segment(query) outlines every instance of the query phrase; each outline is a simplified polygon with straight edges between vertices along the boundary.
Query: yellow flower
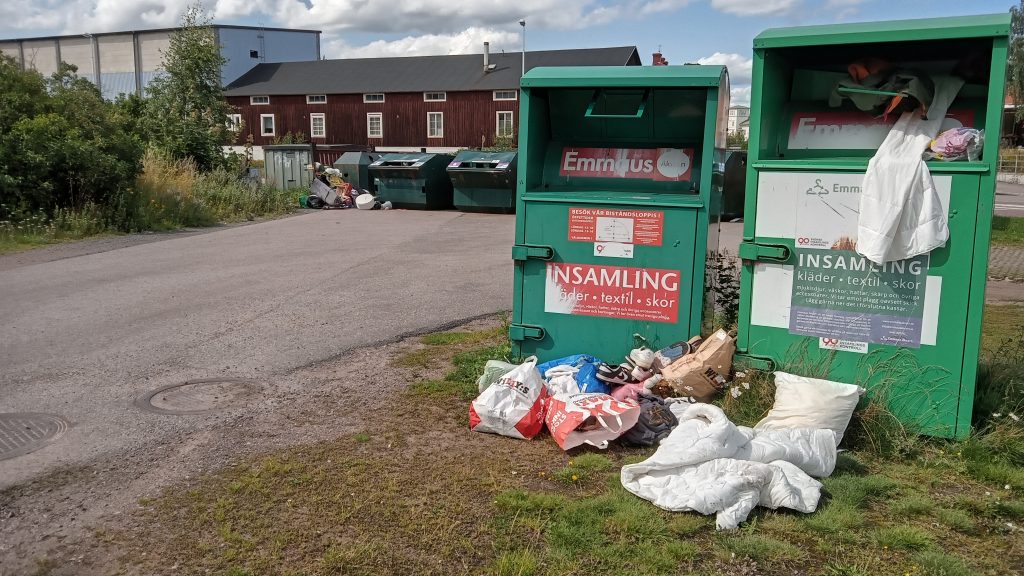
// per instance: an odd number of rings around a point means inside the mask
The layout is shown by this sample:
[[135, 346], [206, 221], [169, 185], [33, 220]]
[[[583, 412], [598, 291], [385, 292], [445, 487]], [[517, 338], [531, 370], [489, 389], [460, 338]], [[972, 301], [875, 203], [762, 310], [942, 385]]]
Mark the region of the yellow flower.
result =
[[573, 475], [572, 477], [572, 481], [574, 481], [574, 482], [578, 480], [578, 476], [577, 475]]
[[571, 459], [568, 463], [568, 466], [572, 466], [573, 465], [573, 461]]

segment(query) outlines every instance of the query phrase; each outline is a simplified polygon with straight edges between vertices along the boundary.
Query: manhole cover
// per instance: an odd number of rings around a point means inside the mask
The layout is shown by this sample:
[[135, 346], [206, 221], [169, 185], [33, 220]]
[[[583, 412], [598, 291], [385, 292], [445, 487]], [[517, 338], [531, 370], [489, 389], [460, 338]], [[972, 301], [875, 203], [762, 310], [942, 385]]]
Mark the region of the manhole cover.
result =
[[242, 379], [202, 379], [166, 386], [146, 393], [136, 399], [135, 404], [144, 410], [162, 414], [199, 414], [244, 405], [249, 398], [260, 391], [260, 386], [254, 381]]
[[0, 413], [0, 460], [8, 459], [27, 454], [60, 438], [68, 428], [68, 422], [60, 416], [42, 413]]

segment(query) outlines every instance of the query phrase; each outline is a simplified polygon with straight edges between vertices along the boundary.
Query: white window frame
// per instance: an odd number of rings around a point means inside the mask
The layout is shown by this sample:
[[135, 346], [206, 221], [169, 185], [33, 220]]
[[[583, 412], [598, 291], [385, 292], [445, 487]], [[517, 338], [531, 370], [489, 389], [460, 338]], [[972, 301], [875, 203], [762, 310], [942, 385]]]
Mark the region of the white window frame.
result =
[[[379, 103], [385, 103], [385, 93], [364, 93], [363, 96], [363, 103], [372, 103], [374, 104]], [[374, 99], [372, 100], [368, 100], [368, 97], [375, 97], [378, 96], [381, 98], [378, 100]]]
[[[514, 137], [515, 133], [515, 118], [514, 111], [496, 111], [496, 126], [495, 137]], [[511, 119], [510, 123], [511, 125], [511, 130], [509, 134], [505, 135], [501, 134], [501, 117], [505, 114], [509, 115]]]
[[[376, 112], [374, 113], [367, 113], [367, 138], [383, 138], [383, 117], [382, 113]], [[371, 131], [371, 118], [375, 118], [374, 117], [378, 118], [380, 122], [380, 127], [379, 134], [374, 135]]]
[[[432, 111], [427, 113], [427, 138], [444, 138], [444, 113], [439, 111]], [[439, 116], [440, 120], [439, 124], [440, 130], [438, 134], [431, 134], [431, 116], [434, 115]]]
[[[311, 138], [326, 138], [326, 117], [325, 113], [310, 113], [310, 132]], [[318, 134], [316, 133], [314, 121], [318, 117], [322, 122], [322, 133]]]
[[[327, 100], [327, 96], [324, 94], [315, 94], [311, 95], [306, 95], [306, 104], [326, 104]], [[322, 98], [322, 100], [310, 100], [313, 98]]]
[[[432, 91], [430, 92], [423, 92], [423, 102], [446, 102], [446, 92], [442, 91]], [[428, 95], [440, 95], [440, 98], [428, 98]]]
[[236, 132], [240, 130], [242, 121], [242, 114], [233, 113], [235, 114], [228, 114], [227, 128], [229, 131]]
[[[261, 129], [260, 134], [262, 136], [276, 136], [276, 120], [274, 114], [260, 114], [260, 125]], [[271, 118], [271, 130], [268, 134], [265, 129], [266, 127], [264, 121], [265, 118]]]
[[[250, 96], [250, 105], [270, 105], [270, 96]], [[258, 102], [256, 99], [265, 99]]]
[[[493, 90], [492, 97], [493, 101], [516, 101], [518, 98], [518, 90]], [[514, 97], [508, 98], [502, 98], [498, 97], [498, 93], [512, 93]]]

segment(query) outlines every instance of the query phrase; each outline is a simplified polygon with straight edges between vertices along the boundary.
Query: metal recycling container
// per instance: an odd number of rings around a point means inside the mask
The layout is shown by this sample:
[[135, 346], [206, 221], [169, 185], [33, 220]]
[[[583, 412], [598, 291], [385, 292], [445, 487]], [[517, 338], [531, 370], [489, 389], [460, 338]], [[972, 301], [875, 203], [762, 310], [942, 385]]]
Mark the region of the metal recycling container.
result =
[[374, 179], [378, 198], [382, 201], [391, 201], [395, 208], [426, 209], [430, 210], [451, 208], [452, 204], [452, 184], [445, 169], [454, 156], [447, 154], [421, 153], [390, 153], [383, 156], [370, 164], [368, 168], [369, 176]]
[[962, 70], [967, 80], [948, 109], [942, 129], [965, 126], [1000, 135], [1010, 16], [994, 15], [771, 29], [755, 37], [744, 238], [739, 250], [742, 262], [737, 363], [770, 370], [779, 369], [860, 385], [913, 429], [934, 436], [964, 438], [970, 431], [975, 392], [998, 155], [996, 139], [992, 137], [978, 161], [926, 162], [948, 219], [949, 242], [928, 254], [875, 266], [856, 252], [861, 186], [868, 164], [899, 114], [882, 117], [861, 110], [852, 100], [830, 108], [830, 95], [841, 92], [850, 66], [867, 55], [930, 76]]
[[341, 171], [343, 180], [358, 189], [366, 190], [376, 194], [373, 179], [370, 178], [368, 168], [374, 162], [380, 159], [384, 155], [377, 153], [349, 151], [344, 153], [334, 162], [333, 167]]
[[650, 67], [581, 67], [533, 68], [522, 79], [514, 272], [513, 318], [509, 329], [515, 356], [537, 355], [544, 361], [582, 352], [616, 364], [635, 346], [634, 333], [643, 336], [650, 347], [664, 346], [700, 334], [705, 310], [705, 270], [709, 252], [717, 251], [721, 189], [729, 92], [728, 75], [724, 67], [687, 65]]
[[312, 161], [312, 151], [310, 145], [264, 145], [266, 184], [284, 190], [295, 188], [309, 188], [312, 178], [312, 174], [309, 168]]
[[470, 212], [493, 212], [510, 213], [515, 210], [515, 198], [517, 163], [517, 152], [490, 152], [466, 150], [458, 153], [446, 170], [453, 184], [454, 206], [460, 210]]

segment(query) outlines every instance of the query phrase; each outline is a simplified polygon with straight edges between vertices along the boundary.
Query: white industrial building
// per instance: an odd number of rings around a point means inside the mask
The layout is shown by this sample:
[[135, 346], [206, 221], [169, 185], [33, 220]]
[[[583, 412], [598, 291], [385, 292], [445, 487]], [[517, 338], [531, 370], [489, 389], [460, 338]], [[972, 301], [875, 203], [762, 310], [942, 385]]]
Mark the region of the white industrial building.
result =
[[[47, 76], [56, 72], [61, 61], [77, 66], [79, 75], [97, 84], [105, 98], [112, 99], [124, 93], [142, 93], [161, 68], [162, 54], [169, 48], [170, 36], [176, 29], [147, 30], [0, 40], [0, 52], [14, 58], [25, 68], [32, 68]], [[258, 64], [316, 60], [320, 59], [320, 31], [222, 25], [213, 25], [213, 29], [222, 55], [227, 61], [221, 70], [222, 85], [226, 86]]]

